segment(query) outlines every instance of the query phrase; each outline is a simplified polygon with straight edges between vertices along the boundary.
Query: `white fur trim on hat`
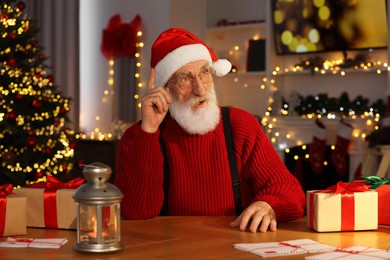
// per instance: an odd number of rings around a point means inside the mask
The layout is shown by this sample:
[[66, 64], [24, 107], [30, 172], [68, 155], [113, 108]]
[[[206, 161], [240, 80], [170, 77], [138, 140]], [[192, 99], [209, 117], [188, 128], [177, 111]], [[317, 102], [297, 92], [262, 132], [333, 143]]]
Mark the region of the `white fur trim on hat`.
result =
[[206, 60], [212, 66], [212, 60], [208, 49], [202, 44], [192, 44], [179, 47], [169, 53], [155, 65], [155, 82], [156, 86], [164, 86], [173, 74], [179, 69], [186, 64], [190, 62], [201, 60]]

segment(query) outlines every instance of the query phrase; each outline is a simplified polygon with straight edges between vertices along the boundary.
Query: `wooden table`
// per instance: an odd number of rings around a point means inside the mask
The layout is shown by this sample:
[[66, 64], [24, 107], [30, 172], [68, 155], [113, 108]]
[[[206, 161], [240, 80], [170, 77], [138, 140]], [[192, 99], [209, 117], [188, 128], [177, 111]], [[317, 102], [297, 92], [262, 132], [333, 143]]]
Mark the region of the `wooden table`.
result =
[[[307, 238], [323, 243], [338, 247], [346, 247], [356, 245], [360, 245], [377, 248], [386, 249], [390, 248], [390, 226], [381, 226], [375, 231], [343, 232], [318, 233], [306, 228], [304, 219], [286, 223], [279, 223], [277, 232], [257, 233], [241, 232], [228, 226], [233, 217], [159, 217], [151, 220], [134, 221], [126, 220], [122, 222], [122, 236], [124, 249], [114, 253], [80, 253], [73, 250], [76, 233], [75, 231], [48, 229], [29, 228], [27, 237], [36, 238], [68, 238], [68, 243], [58, 249], [16, 248], [0, 248], [0, 259], [32, 259], [48, 260], [58, 259], [168, 259], [262, 259], [262, 257], [233, 248], [233, 243], [277, 242], [294, 239]], [[304, 259], [304, 255], [296, 255], [294, 256], [272, 257], [272, 259]]]

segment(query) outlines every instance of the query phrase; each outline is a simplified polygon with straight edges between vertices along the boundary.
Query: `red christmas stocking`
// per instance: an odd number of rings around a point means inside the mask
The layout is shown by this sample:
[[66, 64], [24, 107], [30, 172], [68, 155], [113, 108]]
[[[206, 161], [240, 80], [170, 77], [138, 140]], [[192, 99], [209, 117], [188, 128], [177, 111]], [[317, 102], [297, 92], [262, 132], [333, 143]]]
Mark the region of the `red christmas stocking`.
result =
[[346, 123], [342, 120], [341, 119], [338, 129], [338, 134], [336, 139], [335, 148], [332, 152], [332, 156], [331, 154], [333, 164], [336, 168], [336, 172], [340, 175], [345, 175], [347, 172], [348, 167], [347, 163], [348, 149], [350, 142], [351, 137], [352, 135], [353, 127], [349, 124]]
[[319, 174], [323, 171], [324, 161], [324, 156], [326, 148], [326, 129], [324, 125], [320, 120], [316, 119], [315, 124], [315, 126], [313, 132], [313, 137], [309, 152], [309, 160], [312, 167], [313, 171], [315, 174]]

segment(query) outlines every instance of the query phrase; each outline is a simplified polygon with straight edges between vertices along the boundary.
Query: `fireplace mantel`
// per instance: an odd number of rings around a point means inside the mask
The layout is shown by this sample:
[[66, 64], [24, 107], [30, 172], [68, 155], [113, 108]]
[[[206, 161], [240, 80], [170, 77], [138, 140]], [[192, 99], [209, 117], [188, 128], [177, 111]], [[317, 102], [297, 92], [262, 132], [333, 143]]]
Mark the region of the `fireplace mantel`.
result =
[[[268, 126], [268, 135], [280, 157], [284, 160], [284, 155], [285, 149], [306, 144], [311, 144], [313, 137], [313, 131], [315, 124], [315, 118], [309, 118], [297, 116], [274, 116], [268, 118], [267, 122]], [[345, 117], [344, 122], [348, 123], [353, 126], [353, 131], [348, 151], [350, 158], [350, 166], [349, 179], [352, 179], [359, 164], [363, 163], [367, 150], [367, 144], [364, 140], [363, 135], [371, 132], [373, 128], [373, 124], [369, 124], [367, 119], [360, 118], [354, 119]], [[331, 145], [335, 144], [336, 139], [341, 118], [339, 116], [331, 119], [327, 118], [319, 118], [326, 128], [327, 145]]]

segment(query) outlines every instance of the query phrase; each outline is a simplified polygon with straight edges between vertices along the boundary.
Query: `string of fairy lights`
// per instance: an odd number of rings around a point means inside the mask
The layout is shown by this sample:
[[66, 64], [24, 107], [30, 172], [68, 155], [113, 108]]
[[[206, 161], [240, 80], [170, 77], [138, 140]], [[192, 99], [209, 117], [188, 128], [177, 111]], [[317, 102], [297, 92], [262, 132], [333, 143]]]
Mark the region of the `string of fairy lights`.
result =
[[[93, 132], [87, 133], [80, 133], [77, 138], [83, 139], [87, 139], [103, 141], [106, 140], [111, 140], [119, 138], [124, 127], [126, 127], [126, 122], [116, 121], [112, 123], [114, 123], [114, 128], [113, 132], [103, 132], [100, 128], [96, 127]], [[115, 71], [114, 67], [115, 63], [115, 59], [110, 59], [108, 62], [109, 67], [108, 72], [107, 88], [103, 90], [101, 101], [103, 105], [113, 105], [115, 92], [115, 78], [114, 80]], [[142, 39], [143, 32], [141, 30], [136, 33], [137, 38], [136, 47], [137, 50], [134, 56], [136, 60], [136, 71], [130, 76], [136, 78], [136, 84], [138, 89], [141, 89], [143, 86], [140, 73], [142, 64], [141, 63], [141, 50], [144, 46]], [[135, 91], [137, 92], [133, 97], [136, 103], [136, 107], [139, 109], [141, 105], [139, 101], [140, 96], [138, 93], [141, 91]], [[96, 115], [95, 117], [96, 125], [98, 125], [101, 120], [101, 115]], [[113, 111], [115, 109], [112, 107]]]
[[[262, 91], [269, 90], [268, 106], [261, 122], [265, 129], [272, 143], [280, 149], [289, 154], [292, 147], [301, 147], [302, 150], [307, 150], [306, 144], [301, 140], [300, 136], [295, 134], [292, 130], [278, 128], [284, 116], [289, 116], [288, 105], [284, 104], [284, 106], [280, 107], [280, 111], [273, 111], [274, 93], [278, 91], [277, 82], [277, 75], [299, 73], [309, 73], [305, 67], [298, 65], [288, 68], [275, 67], [272, 71], [272, 77], [263, 77], [257, 85]], [[349, 110], [347, 116], [341, 116], [336, 113], [319, 114], [313, 113], [300, 116], [301, 120], [310, 120], [314, 122], [314, 118], [329, 120], [335, 120], [340, 121], [341, 117], [349, 122], [353, 122], [362, 127], [353, 129], [352, 137], [355, 142], [360, 141], [364, 141], [368, 133], [378, 129], [378, 124], [380, 120], [380, 114], [376, 113], [375, 114], [372, 108], [362, 114], [357, 114], [354, 110]], [[313, 71], [322, 75], [337, 75], [342, 77], [347, 75], [347, 73], [357, 71], [373, 71], [379, 75], [390, 70], [388, 64], [379, 60], [374, 62], [362, 63], [347, 69], [340, 67], [343, 63], [342, 59], [326, 60], [321, 67], [314, 67]], [[306, 159], [309, 157], [308, 152], [304, 155]], [[331, 149], [335, 149], [335, 145], [331, 145]], [[298, 154], [293, 157], [298, 160]], [[237, 78], [232, 79], [237, 82]], [[339, 111], [343, 111], [342, 106]]]
[[[273, 69], [269, 77], [265, 76], [260, 79], [258, 85], [260, 89], [269, 93], [268, 105], [261, 122], [273, 143], [279, 143], [286, 139], [298, 146], [305, 147], [301, 140], [294, 140], [294, 135], [291, 133], [282, 134], [276, 130], [281, 116], [275, 116], [275, 111], [272, 111], [273, 97], [273, 93], [278, 91], [277, 83], [276, 79], [278, 75], [293, 73], [308, 73], [306, 67], [301, 65], [295, 65], [295, 66], [283, 68], [278, 66]], [[352, 71], [374, 71], [379, 75], [390, 70], [388, 64], [379, 60], [372, 62], [363, 62], [350, 68], [342, 68], [343, 59], [336, 59], [332, 60], [325, 60], [321, 66], [313, 67], [312, 71], [321, 75], [325, 75], [329, 74], [343, 76]], [[375, 114], [371, 111], [367, 111], [362, 115], [357, 115], [353, 111], [349, 111], [349, 120], [365, 120], [366, 130], [355, 129], [353, 133], [353, 138], [359, 138], [364, 139], [369, 131], [375, 130], [380, 119], [380, 114]], [[109, 97], [114, 95], [114, 75], [115, 73], [114, 68], [115, 60], [109, 60], [109, 75], [107, 87], [103, 92], [102, 103], [107, 103], [111, 100]], [[137, 53], [135, 54], [137, 70], [134, 75], [137, 80], [137, 87], [140, 89], [144, 86], [140, 78], [140, 72], [141, 64], [140, 60], [141, 54], [141, 49], [144, 45], [141, 39], [142, 31], [138, 31], [137, 35], [139, 39], [137, 42]], [[99, 128], [95, 128], [93, 132], [81, 134], [79, 138], [84, 138], [99, 140], [111, 140], [115, 137], [115, 133], [103, 133]], [[334, 113], [328, 113], [327, 115], [313, 114], [308, 114], [300, 117], [304, 119], [322, 118], [339, 120], [339, 116]], [[229, 55], [234, 55], [238, 52], [241, 52], [243, 48], [238, 45], [234, 45], [229, 51]], [[288, 108], [283, 106], [279, 112], [283, 116], [288, 116]], [[139, 101], [139, 93], [133, 97], [137, 103], [137, 109], [140, 109], [141, 105]], [[115, 129], [121, 129], [120, 122], [115, 122]], [[237, 73], [238, 69], [233, 66], [232, 73]], [[233, 77], [233, 82], [239, 82], [238, 77]], [[96, 122], [100, 121], [100, 116], [96, 115]], [[257, 35], [253, 37], [254, 41], [260, 37]], [[289, 148], [285, 147], [285, 152], [289, 152]], [[245, 82], [243, 87], [248, 87]]]
[[[373, 72], [379, 75], [390, 70], [388, 63], [379, 60], [375, 61], [360, 62], [349, 67], [343, 67], [345, 61], [342, 59], [327, 59], [317, 66], [313, 66], [308, 60], [302, 64], [284, 68], [277, 66], [272, 70], [270, 74], [259, 78], [259, 82], [255, 85], [265, 92], [262, 95], [268, 96], [268, 106], [262, 118], [261, 122], [272, 143], [284, 152], [289, 153], [291, 147], [301, 147], [303, 151], [307, 148], [305, 143], [294, 132], [287, 129], [281, 129], [277, 126], [282, 125], [281, 121], [284, 116], [289, 116], [289, 112], [288, 105], [284, 104], [284, 106], [280, 107], [280, 111], [273, 111], [274, 95], [278, 90], [277, 77], [286, 74], [304, 74], [315, 73], [321, 75], [334, 75], [344, 77], [349, 73], [360, 72]], [[354, 122], [360, 127], [354, 129], [352, 135], [355, 142], [364, 141], [368, 133], [378, 129], [378, 124], [380, 120], [380, 114], [375, 113], [371, 107], [369, 110], [359, 114], [352, 110], [349, 110], [347, 115], [340, 116], [339, 114], [330, 112], [325, 114], [313, 113], [300, 116], [301, 120], [310, 120], [314, 122], [315, 118], [327, 120], [335, 120], [340, 121], [341, 117], [350, 122]], [[243, 56], [238, 53], [243, 49], [240, 45], [233, 45], [228, 52], [230, 56]], [[240, 75], [242, 72], [233, 65], [232, 74]], [[240, 81], [238, 76], [231, 78], [235, 84]], [[260, 37], [256, 34], [252, 39], [256, 40]], [[242, 88], [247, 88], [248, 84], [244, 82]], [[341, 112], [344, 107], [339, 107]], [[335, 149], [333, 144], [330, 149]], [[255, 77], [259, 77], [259, 72]], [[304, 156], [308, 158], [308, 153]]]

